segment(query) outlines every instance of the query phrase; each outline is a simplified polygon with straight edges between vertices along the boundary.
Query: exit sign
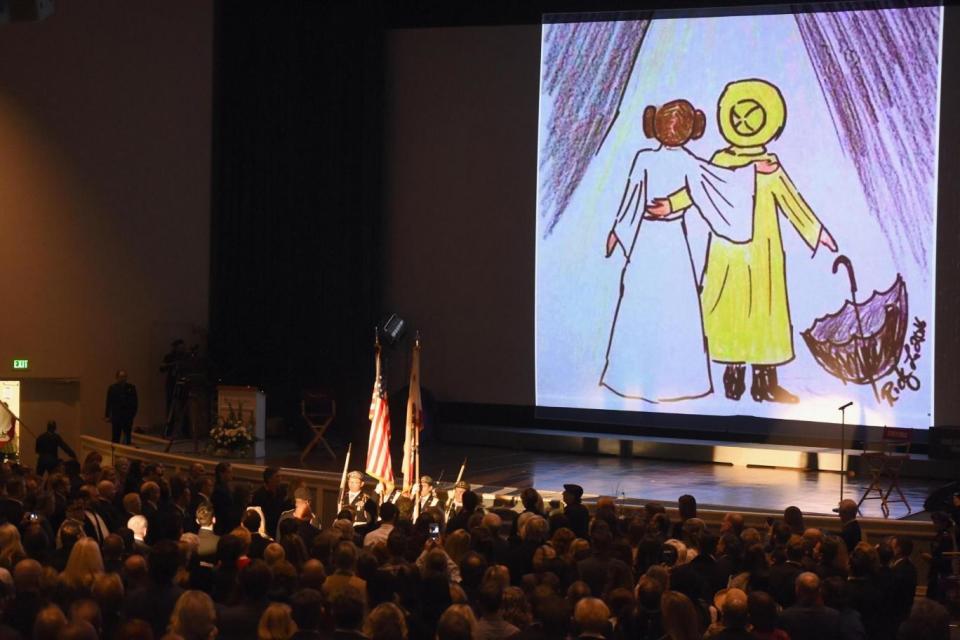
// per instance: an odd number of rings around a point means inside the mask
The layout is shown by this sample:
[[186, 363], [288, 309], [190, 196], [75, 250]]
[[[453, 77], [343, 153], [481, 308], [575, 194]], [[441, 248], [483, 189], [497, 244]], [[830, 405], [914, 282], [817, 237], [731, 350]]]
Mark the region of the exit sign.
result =
[[15, 359], [12, 361], [14, 370], [25, 370], [29, 369], [29, 359]]

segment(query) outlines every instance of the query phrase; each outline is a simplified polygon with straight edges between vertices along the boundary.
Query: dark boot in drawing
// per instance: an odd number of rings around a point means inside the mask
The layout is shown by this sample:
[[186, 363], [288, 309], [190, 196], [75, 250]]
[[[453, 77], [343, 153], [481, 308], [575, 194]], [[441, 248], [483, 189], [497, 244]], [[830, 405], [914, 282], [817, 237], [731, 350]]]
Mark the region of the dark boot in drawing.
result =
[[726, 365], [723, 377], [724, 388], [726, 397], [733, 400], [739, 400], [742, 396], [745, 390], [745, 365]]
[[754, 365], [752, 368], [752, 375], [751, 396], [754, 401], [761, 402], [768, 399], [768, 387], [766, 367]]
[[798, 402], [798, 397], [778, 385], [778, 380], [776, 366], [753, 365], [753, 380], [751, 390], [751, 394], [754, 400], [760, 402], [765, 401], [772, 402], [793, 404]]
[[777, 368], [774, 366], [767, 367], [768, 373], [768, 390], [769, 400], [773, 402], [794, 404], [799, 402], [798, 397], [785, 389], [778, 384]]

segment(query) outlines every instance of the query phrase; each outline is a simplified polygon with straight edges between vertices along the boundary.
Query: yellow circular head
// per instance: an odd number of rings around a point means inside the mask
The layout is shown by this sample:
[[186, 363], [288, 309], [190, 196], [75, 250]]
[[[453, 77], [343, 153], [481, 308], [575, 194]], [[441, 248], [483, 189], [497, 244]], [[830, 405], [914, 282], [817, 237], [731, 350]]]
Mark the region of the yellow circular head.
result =
[[745, 147], [763, 145], [777, 138], [782, 131], [786, 120], [786, 106], [782, 95], [777, 87], [763, 80], [751, 79], [732, 82], [726, 85], [718, 101], [717, 117], [721, 133], [726, 140], [735, 146]]

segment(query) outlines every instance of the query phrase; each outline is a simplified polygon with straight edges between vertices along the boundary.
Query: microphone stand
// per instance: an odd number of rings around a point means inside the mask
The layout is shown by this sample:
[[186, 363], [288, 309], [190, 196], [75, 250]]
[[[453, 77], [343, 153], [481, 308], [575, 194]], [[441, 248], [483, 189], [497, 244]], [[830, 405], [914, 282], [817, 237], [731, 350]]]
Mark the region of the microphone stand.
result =
[[[844, 487], [845, 465], [845, 410], [851, 406], [854, 402], [850, 401], [838, 408], [841, 413], [841, 461], [840, 496], [840, 502], [842, 502], [844, 498]], [[839, 501], [838, 503], [838, 510], [839, 508]]]

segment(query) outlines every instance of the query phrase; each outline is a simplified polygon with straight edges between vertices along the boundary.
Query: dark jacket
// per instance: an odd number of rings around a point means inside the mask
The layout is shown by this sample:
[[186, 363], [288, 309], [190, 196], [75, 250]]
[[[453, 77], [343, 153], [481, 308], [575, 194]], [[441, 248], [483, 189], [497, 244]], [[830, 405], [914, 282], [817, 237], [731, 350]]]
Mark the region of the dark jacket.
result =
[[138, 401], [136, 389], [134, 385], [127, 382], [116, 382], [109, 387], [106, 400], [105, 417], [112, 422], [131, 422], [136, 415], [138, 410]]
[[785, 610], [781, 613], [779, 627], [788, 633], [792, 640], [840, 640], [840, 614], [834, 609], [825, 607], [821, 605], [813, 606], [802, 606], [796, 605]]

